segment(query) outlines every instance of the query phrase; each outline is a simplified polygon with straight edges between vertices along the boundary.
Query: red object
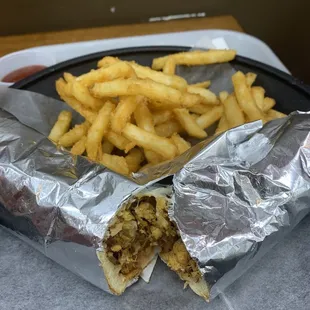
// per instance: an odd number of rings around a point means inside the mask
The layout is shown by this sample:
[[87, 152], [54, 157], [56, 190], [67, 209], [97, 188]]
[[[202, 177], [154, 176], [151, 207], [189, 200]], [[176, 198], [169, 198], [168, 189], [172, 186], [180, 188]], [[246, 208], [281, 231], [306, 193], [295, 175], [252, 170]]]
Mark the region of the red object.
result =
[[46, 66], [40, 65], [31, 65], [33, 66], [28, 66], [15, 70], [3, 77], [2, 82], [10, 83], [14, 83], [23, 79], [33, 74], [46, 68]]

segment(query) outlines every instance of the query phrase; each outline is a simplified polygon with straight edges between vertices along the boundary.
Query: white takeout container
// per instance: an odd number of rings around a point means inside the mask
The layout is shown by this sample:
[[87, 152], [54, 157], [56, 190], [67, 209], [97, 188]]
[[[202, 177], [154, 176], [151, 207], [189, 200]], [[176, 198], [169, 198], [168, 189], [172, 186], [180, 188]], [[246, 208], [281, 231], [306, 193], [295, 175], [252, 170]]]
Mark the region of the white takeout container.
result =
[[0, 84], [3, 88], [4, 86], [8, 87], [15, 83], [11, 83], [1, 82], [1, 81], [6, 75], [18, 69], [28, 66], [36, 65], [40, 65], [48, 67], [56, 64], [56, 60], [54, 56], [47, 52], [32, 50], [23, 50], [21, 51], [15, 52], [4, 56], [0, 58]]

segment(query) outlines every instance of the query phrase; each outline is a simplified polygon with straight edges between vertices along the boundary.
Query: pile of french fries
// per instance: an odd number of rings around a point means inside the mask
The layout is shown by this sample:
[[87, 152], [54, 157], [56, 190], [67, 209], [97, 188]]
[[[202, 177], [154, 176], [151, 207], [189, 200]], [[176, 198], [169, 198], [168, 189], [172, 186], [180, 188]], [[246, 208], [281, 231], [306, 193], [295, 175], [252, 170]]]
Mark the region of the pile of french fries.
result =
[[112, 170], [124, 175], [143, 170], [150, 166], [172, 159], [189, 149], [191, 145], [185, 138], [192, 137], [203, 139], [207, 137], [206, 129], [218, 121], [216, 134], [245, 123], [260, 119], [265, 122], [285, 115], [272, 109], [275, 104], [275, 99], [265, 97], [265, 91], [262, 87], [252, 86], [256, 78], [256, 74], [238, 72], [232, 76], [234, 91], [231, 95], [224, 91], [217, 95], [207, 89], [212, 81], [204, 81], [190, 86], [182, 77], [175, 75], [176, 65], [205, 65], [232, 61], [237, 53], [233, 50], [210, 50], [208, 51], [195, 51], [173, 54], [153, 60], [152, 68], [142, 66], [134, 62], [123, 61], [115, 57], [105, 57], [98, 62], [99, 68], [77, 77], [65, 72], [64, 77], [56, 81], [57, 92], [66, 103], [85, 118], [84, 122], [71, 128], [72, 112], [62, 110], [49, 136], [50, 140], [62, 147], [69, 148], [74, 155], [86, 155], [89, 159], [100, 163]]

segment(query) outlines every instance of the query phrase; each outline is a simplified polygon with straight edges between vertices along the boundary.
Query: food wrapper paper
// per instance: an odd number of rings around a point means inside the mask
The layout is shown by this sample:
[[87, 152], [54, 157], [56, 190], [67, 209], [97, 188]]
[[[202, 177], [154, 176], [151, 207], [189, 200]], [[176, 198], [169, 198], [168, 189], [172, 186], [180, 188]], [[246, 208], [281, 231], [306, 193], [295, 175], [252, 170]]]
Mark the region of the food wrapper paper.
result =
[[[82, 157], [75, 157], [65, 150], [57, 148], [46, 138], [60, 111], [65, 109], [70, 110], [65, 103], [31, 92], [9, 89], [1, 89], [0, 97], [0, 223], [21, 238], [64, 267], [104, 290], [109, 291], [105, 278], [95, 252], [102, 250], [102, 242], [109, 222], [123, 203], [138, 192], [147, 189], [155, 183], [171, 184], [171, 178], [165, 178], [176, 174], [172, 183], [175, 191], [174, 204], [170, 211], [172, 219], [176, 221], [189, 252], [198, 262], [213, 291], [219, 292], [228, 283], [232, 283], [241, 273], [234, 270], [240, 265], [247, 266], [259, 256], [270, 236], [277, 241], [282, 230], [291, 229], [306, 212], [305, 201], [308, 187], [306, 178], [298, 176], [298, 197], [288, 183], [282, 184], [282, 179], [293, 180], [297, 175], [295, 163], [303, 163], [303, 170], [307, 165], [305, 140], [309, 130], [310, 120], [308, 115], [294, 115], [284, 121], [274, 121], [263, 128], [260, 122], [245, 125], [228, 132], [219, 137], [212, 137], [195, 145], [189, 150], [175, 159], [126, 178]], [[234, 71], [229, 64], [195, 68], [178, 68], [180, 74], [192, 83], [212, 78], [212, 90], [216, 92], [224, 89], [230, 91], [232, 87], [230, 78]], [[237, 181], [233, 178], [235, 170], [244, 172]], [[240, 182], [252, 175], [251, 184]], [[265, 182], [268, 186], [265, 193], [262, 187], [255, 187]], [[285, 136], [294, 134], [289, 145]], [[74, 124], [82, 119], [74, 113]], [[260, 176], [255, 184], [254, 172]], [[284, 156], [286, 151], [289, 155], [287, 162]], [[264, 171], [270, 162], [270, 171]], [[228, 199], [233, 208], [228, 209]], [[280, 159], [274, 159], [275, 152]], [[265, 162], [266, 167], [258, 164]], [[264, 153], [266, 160], [261, 159]]]

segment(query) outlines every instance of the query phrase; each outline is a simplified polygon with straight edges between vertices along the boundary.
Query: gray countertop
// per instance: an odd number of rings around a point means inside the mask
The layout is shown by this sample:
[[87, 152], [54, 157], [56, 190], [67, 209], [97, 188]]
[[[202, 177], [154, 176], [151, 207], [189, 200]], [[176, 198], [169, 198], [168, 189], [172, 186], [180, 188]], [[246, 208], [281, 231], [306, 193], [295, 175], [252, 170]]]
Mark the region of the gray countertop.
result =
[[150, 310], [177, 309], [248, 310], [284, 310], [288, 309], [299, 310], [310, 310], [310, 217], [306, 217], [297, 228], [236, 282], [223, 294], [208, 304], [195, 295], [189, 290], [182, 290], [182, 284], [173, 273], [169, 272], [168, 268], [161, 263], [157, 264], [151, 280], [152, 284], [146, 284], [142, 281], [129, 288], [123, 296], [116, 297], [102, 291], [58, 265], [0, 227], [0, 310], [19, 310], [70, 309], [75, 310], [86, 309], [90, 310], [107, 309], [146, 309]]

